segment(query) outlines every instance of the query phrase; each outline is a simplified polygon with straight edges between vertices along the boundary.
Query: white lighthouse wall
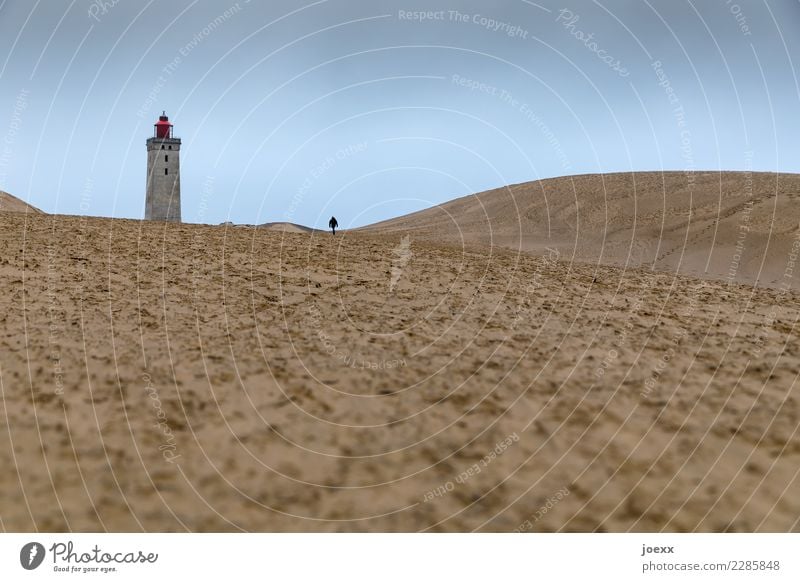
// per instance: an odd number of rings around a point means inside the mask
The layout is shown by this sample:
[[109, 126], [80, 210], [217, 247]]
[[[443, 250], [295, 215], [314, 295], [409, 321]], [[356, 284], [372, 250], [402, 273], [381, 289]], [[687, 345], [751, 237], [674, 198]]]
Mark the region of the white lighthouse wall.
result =
[[181, 222], [180, 187], [180, 139], [167, 139], [163, 140], [152, 138], [147, 141], [148, 157], [147, 162], [147, 181], [145, 219], [150, 220], [177, 222]]

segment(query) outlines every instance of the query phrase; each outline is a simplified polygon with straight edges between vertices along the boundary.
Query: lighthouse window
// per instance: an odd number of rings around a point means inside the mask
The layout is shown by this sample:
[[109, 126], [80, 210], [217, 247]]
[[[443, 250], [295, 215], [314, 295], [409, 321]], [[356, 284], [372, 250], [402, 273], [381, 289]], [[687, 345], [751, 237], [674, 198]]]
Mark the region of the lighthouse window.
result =
[[161, 150], [164, 150], [165, 148], [165, 147], [163, 144], [161, 147]]
[[165, 175], [168, 175], [168, 168], [165, 168]]
[[168, 155], [165, 155], [165, 162], [168, 162]]
[[171, 145], [167, 148], [170, 150], [172, 150], [172, 146]]

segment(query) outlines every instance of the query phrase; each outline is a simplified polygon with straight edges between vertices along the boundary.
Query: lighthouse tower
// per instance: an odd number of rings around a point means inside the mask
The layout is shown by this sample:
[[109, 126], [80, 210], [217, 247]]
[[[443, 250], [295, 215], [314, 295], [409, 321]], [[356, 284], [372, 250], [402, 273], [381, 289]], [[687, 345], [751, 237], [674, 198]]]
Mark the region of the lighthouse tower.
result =
[[180, 150], [181, 140], [173, 136], [173, 126], [164, 112], [154, 127], [154, 136], [147, 140], [147, 178], [145, 220], [181, 222], [180, 187]]

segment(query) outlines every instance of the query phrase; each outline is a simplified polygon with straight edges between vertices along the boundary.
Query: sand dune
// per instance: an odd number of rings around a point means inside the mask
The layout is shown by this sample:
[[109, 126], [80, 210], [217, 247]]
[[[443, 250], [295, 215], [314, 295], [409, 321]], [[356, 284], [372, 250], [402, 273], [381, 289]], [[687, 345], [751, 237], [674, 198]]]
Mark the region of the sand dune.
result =
[[541, 253], [547, 247], [557, 248], [566, 258], [603, 264], [655, 267], [659, 270], [738, 282], [777, 287], [783, 282], [790, 255], [800, 239], [800, 175], [734, 172], [642, 172], [636, 173], [577, 176], [538, 181], [485, 192], [463, 198], [436, 207], [369, 227], [386, 232], [412, 232], [416, 238], [456, 244], [505, 247]]
[[[427, 219], [393, 222], [398, 232], [323, 234], [11, 213], [0, 214], [0, 270], [2, 274], [0, 358], [0, 464], [0, 526], [7, 531], [515, 531], [800, 531], [800, 500], [797, 378], [800, 356], [796, 337], [800, 298], [789, 288], [757, 289], [636, 268], [598, 267], [569, 261], [569, 255], [531, 255], [481, 243], [487, 223], [508, 229], [511, 218], [475, 211], [472, 198], [447, 208], [465, 207], [450, 229], [462, 226], [467, 248], [437, 235], [443, 210], [430, 211]], [[598, 223], [603, 210], [557, 197], [547, 184], [550, 237], [535, 230], [521, 239], [529, 249], [580, 234], [578, 248], [588, 252], [588, 234], [625, 232], [633, 215], [624, 177], [616, 179], [607, 230]], [[546, 226], [543, 197], [528, 187], [476, 198], [503, 208], [501, 196], [525, 199], [524, 225]], [[649, 210], [639, 203], [635, 216], [654, 229], [669, 215], [668, 241], [681, 240], [678, 201], [665, 214], [654, 185]], [[721, 202], [725, 224], [744, 200], [726, 185]], [[791, 233], [790, 212], [779, 212], [778, 231]], [[785, 211], [792, 194], [783, 181], [777, 202]], [[576, 179], [576, 192], [586, 192], [593, 178]], [[705, 206], [696, 222], [714, 225]], [[759, 217], [768, 216], [769, 198], [758, 204]], [[660, 258], [674, 247], [647, 251]]]
[[284, 222], [272, 222], [270, 223], [265, 223], [259, 226], [259, 228], [273, 231], [291, 233], [302, 233], [306, 234], [316, 232], [322, 232], [320, 230], [292, 223]]
[[0, 212], [23, 212], [42, 213], [42, 211], [3, 191], [0, 191]]

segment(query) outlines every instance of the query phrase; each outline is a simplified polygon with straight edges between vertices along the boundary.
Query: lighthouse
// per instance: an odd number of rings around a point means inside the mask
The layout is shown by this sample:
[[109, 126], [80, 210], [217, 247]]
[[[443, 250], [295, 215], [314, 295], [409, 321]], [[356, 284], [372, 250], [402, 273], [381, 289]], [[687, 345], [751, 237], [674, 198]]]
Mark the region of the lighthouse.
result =
[[147, 140], [147, 176], [145, 220], [181, 222], [180, 187], [180, 150], [181, 140], [173, 136], [173, 126], [164, 111], [154, 126], [154, 135]]

